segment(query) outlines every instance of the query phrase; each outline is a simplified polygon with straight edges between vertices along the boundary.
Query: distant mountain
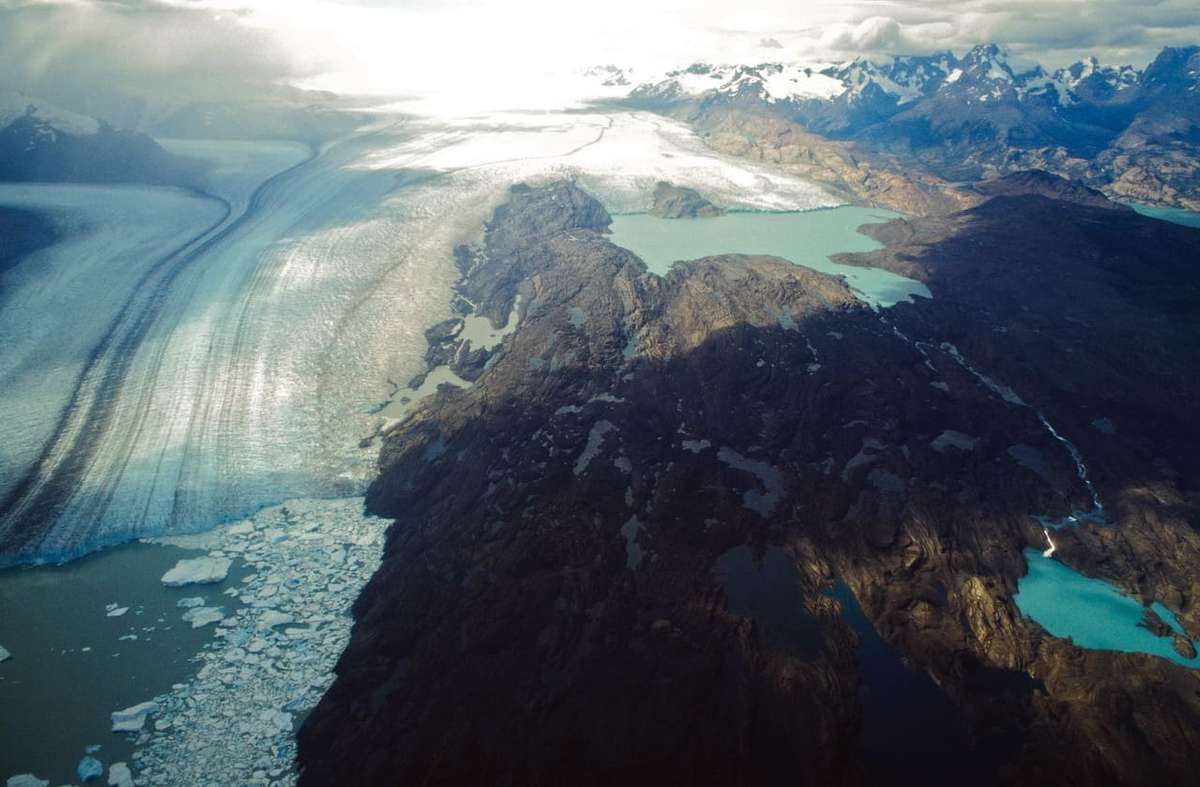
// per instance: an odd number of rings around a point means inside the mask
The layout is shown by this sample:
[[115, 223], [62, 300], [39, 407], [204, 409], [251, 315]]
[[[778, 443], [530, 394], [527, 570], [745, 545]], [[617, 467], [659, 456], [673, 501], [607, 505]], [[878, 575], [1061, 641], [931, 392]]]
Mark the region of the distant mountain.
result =
[[200, 163], [172, 155], [146, 134], [116, 129], [106, 123], [15, 92], [0, 93], [0, 181], [23, 181], [113, 183], [131, 182], [165, 185], [191, 185], [197, 182], [202, 170]]
[[782, 119], [830, 139], [860, 142], [879, 152], [902, 157], [940, 177], [956, 181], [979, 179], [1036, 167], [1081, 180], [1121, 197], [1200, 209], [1200, 47], [1167, 48], [1142, 72], [1130, 66], [1103, 66], [1094, 57], [1051, 72], [1039, 66], [1016, 66], [1003, 46], [979, 45], [960, 57], [948, 52], [925, 56], [900, 56], [881, 59], [861, 58], [841, 64], [784, 64], [730, 65], [696, 64], [644, 82], [629, 92], [628, 104], [704, 124], [706, 119], [732, 111]]

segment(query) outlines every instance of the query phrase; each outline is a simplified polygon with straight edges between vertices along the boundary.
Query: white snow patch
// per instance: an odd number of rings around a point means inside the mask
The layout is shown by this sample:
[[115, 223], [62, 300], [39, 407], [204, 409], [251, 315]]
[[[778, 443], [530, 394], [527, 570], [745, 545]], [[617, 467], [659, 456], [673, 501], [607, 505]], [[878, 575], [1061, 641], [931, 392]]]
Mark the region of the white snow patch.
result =
[[585, 472], [593, 458], [599, 453], [607, 433], [618, 430], [616, 426], [607, 420], [600, 420], [593, 425], [589, 432], [586, 446], [579, 456], [574, 466], [573, 472], [577, 476]]

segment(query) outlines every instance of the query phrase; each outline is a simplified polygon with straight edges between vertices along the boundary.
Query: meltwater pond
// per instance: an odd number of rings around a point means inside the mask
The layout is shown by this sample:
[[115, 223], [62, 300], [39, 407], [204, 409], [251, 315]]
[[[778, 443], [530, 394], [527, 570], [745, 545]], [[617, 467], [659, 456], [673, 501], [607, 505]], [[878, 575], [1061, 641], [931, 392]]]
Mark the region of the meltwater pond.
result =
[[[1200, 668], [1200, 659], [1186, 659], [1175, 651], [1170, 637], [1158, 637], [1139, 624], [1143, 617], [1143, 606], [1105, 581], [1085, 576], [1034, 549], [1025, 549], [1025, 557], [1030, 571], [1019, 581], [1014, 601], [1022, 613], [1031, 618], [1055, 637], [1070, 638], [1080, 647], [1152, 654], [1192, 668]], [[1182, 633], [1183, 629], [1173, 614], [1157, 602], [1152, 608], [1175, 632]]]
[[613, 216], [611, 241], [638, 254], [652, 272], [665, 276], [674, 262], [722, 254], [741, 254], [777, 256], [821, 272], [844, 277], [848, 285], [865, 301], [875, 306], [885, 308], [915, 296], [932, 297], [923, 283], [884, 270], [836, 264], [828, 258], [833, 254], [871, 251], [881, 248], [881, 243], [857, 231], [860, 226], [898, 218], [899, 214], [881, 209], [850, 206], [836, 208], [794, 212], [736, 212], [709, 218], [664, 219], [648, 214], [622, 214]]

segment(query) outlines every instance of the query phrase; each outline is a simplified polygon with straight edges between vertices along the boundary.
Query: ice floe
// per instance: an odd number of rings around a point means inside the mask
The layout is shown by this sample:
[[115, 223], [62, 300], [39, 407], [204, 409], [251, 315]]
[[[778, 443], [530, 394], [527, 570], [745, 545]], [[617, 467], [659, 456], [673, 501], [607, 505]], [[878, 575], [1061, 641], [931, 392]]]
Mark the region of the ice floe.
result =
[[196, 607], [187, 610], [182, 616], [183, 620], [191, 624], [192, 628], [199, 628], [222, 620], [225, 616], [221, 607]]
[[225, 579], [233, 561], [227, 558], [206, 556], [198, 558], [186, 559], [178, 561], [175, 566], [163, 575], [162, 582], [165, 586], [176, 587], [192, 584], [208, 584], [220, 582]]
[[142, 729], [148, 716], [158, 712], [158, 705], [152, 701], [146, 701], [111, 714], [112, 722], [112, 731], [117, 732], [135, 732]]
[[131, 771], [125, 762], [118, 762], [112, 764], [109, 769], [108, 780], [109, 787], [134, 787], [134, 783]]

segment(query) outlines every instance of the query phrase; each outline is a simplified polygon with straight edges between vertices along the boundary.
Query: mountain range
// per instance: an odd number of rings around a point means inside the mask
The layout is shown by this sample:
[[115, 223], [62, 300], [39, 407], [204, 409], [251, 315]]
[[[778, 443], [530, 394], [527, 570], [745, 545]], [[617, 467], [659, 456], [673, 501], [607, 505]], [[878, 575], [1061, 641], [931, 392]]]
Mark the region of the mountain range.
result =
[[948, 181], [976, 180], [1036, 167], [1095, 186], [1117, 198], [1200, 209], [1200, 47], [1166, 48], [1145, 69], [1105, 66], [1092, 58], [1055, 70], [1017, 64], [1002, 46], [987, 43], [958, 56], [950, 52], [923, 56], [899, 56], [881, 60], [862, 58], [839, 64], [692, 65], [636, 85], [623, 102], [686, 120], [705, 133], [722, 124], [732, 114], [790, 124], [829, 140], [859, 143], [870, 152], [890, 155]]

